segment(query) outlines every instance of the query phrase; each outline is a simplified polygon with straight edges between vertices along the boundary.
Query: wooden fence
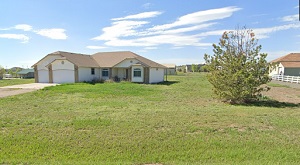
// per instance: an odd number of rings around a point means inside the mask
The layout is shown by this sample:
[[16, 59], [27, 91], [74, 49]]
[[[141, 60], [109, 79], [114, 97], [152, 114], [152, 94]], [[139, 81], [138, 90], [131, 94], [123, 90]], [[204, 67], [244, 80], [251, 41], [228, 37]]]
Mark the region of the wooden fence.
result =
[[295, 76], [281, 75], [274, 75], [273, 74], [272, 79], [275, 80], [286, 82], [295, 83], [300, 83], [300, 78], [299, 76]]

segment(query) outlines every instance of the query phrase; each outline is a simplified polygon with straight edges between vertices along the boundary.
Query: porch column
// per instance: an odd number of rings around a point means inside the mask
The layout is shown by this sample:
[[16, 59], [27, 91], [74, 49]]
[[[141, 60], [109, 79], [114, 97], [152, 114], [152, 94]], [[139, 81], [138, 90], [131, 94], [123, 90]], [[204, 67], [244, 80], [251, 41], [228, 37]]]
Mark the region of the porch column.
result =
[[144, 83], [148, 84], [149, 82], [149, 67], [144, 67]]
[[128, 71], [128, 81], [130, 81], [131, 83], [132, 79], [132, 68], [129, 68]]
[[109, 79], [113, 78], [112, 77], [112, 68], [109, 68]]

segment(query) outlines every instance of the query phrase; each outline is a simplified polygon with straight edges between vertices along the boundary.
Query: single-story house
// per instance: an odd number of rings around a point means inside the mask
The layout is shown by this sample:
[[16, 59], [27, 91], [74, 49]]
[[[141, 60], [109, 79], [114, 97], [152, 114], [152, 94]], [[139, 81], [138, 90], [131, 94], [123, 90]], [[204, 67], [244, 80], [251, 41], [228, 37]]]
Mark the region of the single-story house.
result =
[[188, 64], [186, 65], [185, 66], [185, 71], [188, 72], [199, 72], [202, 66], [204, 66], [204, 64], [190, 64], [192, 65]]
[[16, 73], [18, 74], [20, 78], [34, 78], [34, 69], [24, 69], [18, 72]]
[[111, 52], [101, 52], [91, 55], [82, 54], [59, 51], [47, 55], [35, 64], [33, 65], [35, 76], [35, 82], [42, 83], [71, 83], [88, 81], [97, 80], [105, 80], [110, 79], [119, 81], [120, 80], [125, 80], [133, 82], [146, 83], [156, 83], [164, 81], [164, 71], [166, 67], [160, 64], [155, 62], [129, 51]]
[[3, 78], [12, 78], [13, 77], [12, 74], [3, 74]]
[[300, 53], [291, 53], [289, 54], [284, 56], [276, 59], [270, 62], [271, 63], [278, 63], [278, 67], [277, 65], [274, 69], [270, 69], [269, 74], [269, 76], [276, 75], [274, 74], [283, 75], [296, 76], [300, 76]]
[[165, 72], [165, 74], [168, 75], [175, 75], [176, 73], [176, 65], [174, 64], [162, 64], [166, 67]]

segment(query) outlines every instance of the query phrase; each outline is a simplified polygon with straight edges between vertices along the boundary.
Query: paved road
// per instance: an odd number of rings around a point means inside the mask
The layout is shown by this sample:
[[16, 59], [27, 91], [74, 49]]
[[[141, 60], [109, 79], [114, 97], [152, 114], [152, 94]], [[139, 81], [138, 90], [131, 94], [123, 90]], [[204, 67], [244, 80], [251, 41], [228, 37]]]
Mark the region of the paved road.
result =
[[49, 83], [32, 83], [30, 84], [25, 84], [9, 86], [0, 87], [0, 98], [3, 97], [4, 97], [26, 93], [34, 91], [45, 88], [45, 87], [50, 86], [55, 86], [59, 84]]

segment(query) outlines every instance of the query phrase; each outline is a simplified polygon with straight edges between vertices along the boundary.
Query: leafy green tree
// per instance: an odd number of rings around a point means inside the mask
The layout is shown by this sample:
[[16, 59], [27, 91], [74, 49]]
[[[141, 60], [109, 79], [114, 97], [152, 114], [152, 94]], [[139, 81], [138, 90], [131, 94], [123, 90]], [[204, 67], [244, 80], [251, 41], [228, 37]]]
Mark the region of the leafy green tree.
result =
[[0, 64], [0, 79], [4, 78], [3, 77], [3, 74], [5, 74], [5, 70]]
[[253, 101], [258, 99], [262, 91], [271, 89], [268, 87], [263, 85], [270, 81], [268, 74], [269, 68], [271, 66], [266, 60], [267, 54], [261, 53], [260, 54], [261, 46], [257, 44], [258, 41], [255, 37], [255, 35], [251, 29], [241, 28], [243, 29], [237, 29], [233, 31], [225, 31], [222, 36], [218, 45], [213, 44], [213, 49], [214, 55], [205, 54], [204, 58], [206, 62], [206, 68], [210, 72], [207, 76], [210, 83], [213, 85], [214, 93], [221, 98], [231, 103], [245, 103], [249, 101]]
[[192, 64], [191, 68], [192, 66], [192, 71], [194, 72], [198, 72], [198, 65], [194, 64]]

